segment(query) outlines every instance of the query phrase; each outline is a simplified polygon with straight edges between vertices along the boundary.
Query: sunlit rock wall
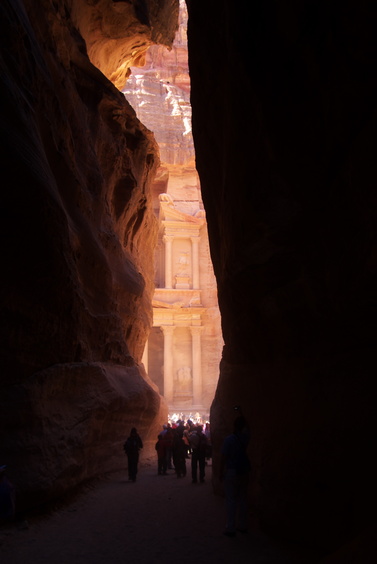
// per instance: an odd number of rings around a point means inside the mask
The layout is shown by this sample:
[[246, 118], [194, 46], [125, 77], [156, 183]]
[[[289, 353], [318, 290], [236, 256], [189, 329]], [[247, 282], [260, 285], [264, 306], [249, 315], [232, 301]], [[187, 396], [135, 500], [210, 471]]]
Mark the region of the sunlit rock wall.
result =
[[174, 175], [184, 175], [186, 170], [190, 168], [195, 169], [195, 158], [191, 127], [190, 82], [188, 71], [187, 33], [187, 10], [185, 2], [180, 0], [179, 27], [171, 49], [169, 51], [164, 45], [153, 45], [146, 54], [145, 65], [141, 68], [132, 67], [130, 76], [123, 90], [127, 99], [135, 109], [140, 120], [154, 133], [159, 146], [161, 164], [170, 166], [177, 165]]
[[[187, 30], [187, 9], [185, 0], [180, 0], [179, 25], [171, 50], [162, 45], [152, 45], [147, 53], [145, 65], [141, 68], [132, 67], [130, 76], [123, 90], [127, 99], [134, 108], [141, 122], [153, 132], [159, 147], [161, 164], [152, 189], [155, 196], [155, 213], [159, 213], [159, 201], [157, 196], [161, 192], [166, 192], [173, 198], [175, 209], [193, 216], [200, 210], [204, 213], [200, 184], [195, 165], [195, 155], [191, 125], [190, 82], [188, 65]], [[214, 395], [219, 374], [219, 365], [222, 353], [223, 342], [217, 296], [217, 287], [210, 256], [207, 227], [202, 227], [199, 249], [201, 304], [205, 310], [202, 317], [201, 352], [201, 362], [203, 381], [202, 401], [204, 408], [202, 415], [208, 414]]]
[[[218, 289], [225, 344], [220, 380], [212, 412], [215, 453], [224, 435], [231, 430], [235, 404], [240, 404], [250, 423], [252, 435], [250, 451], [253, 466], [252, 513], [269, 531], [325, 549], [348, 540], [375, 521], [377, 467], [373, 447], [376, 435], [376, 248], [376, 78], [375, 3], [313, 2], [288, 3], [270, 2], [189, 2], [188, 30], [194, 141]], [[219, 463], [214, 459], [215, 476]]]
[[[0, 464], [7, 464], [9, 477], [16, 487], [18, 509], [43, 502], [100, 473], [126, 466], [122, 444], [132, 425], [137, 425], [148, 451], [167, 410], [139, 363], [152, 320], [153, 248], [156, 241], [156, 223], [150, 203], [150, 186], [159, 162], [157, 146], [151, 133], [143, 127], [124, 97], [105, 75], [120, 85], [122, 73], [116, 74], [122, 60], [110, 60], [101, 73], [89, 59], [86, 48], [96, 64], [96, 43], [112, 48], [112, 33], [119, 47], [123, 43], [123, 56], [126, 61], [137, 61], [141, 35], [147, 44], [158, 40], [170, 47], [177, 27], [178, 3], [173, 0], [138, 2], [126, 5], [110, 1], [2, 1], [1, 5], [1, 138], [2, 198], [1, 231], [2, 253], [1, 302]], [[140, 20], [138, 39], [129, 54], [129, 36], [134, 34], [135, 21]]]

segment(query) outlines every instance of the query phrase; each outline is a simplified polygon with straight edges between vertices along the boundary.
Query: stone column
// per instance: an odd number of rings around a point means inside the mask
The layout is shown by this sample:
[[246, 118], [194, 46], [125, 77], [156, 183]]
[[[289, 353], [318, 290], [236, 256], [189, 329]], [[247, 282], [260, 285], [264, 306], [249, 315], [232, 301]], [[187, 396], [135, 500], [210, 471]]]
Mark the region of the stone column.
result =
[[172, 244], [174, 237], [165, 235], [163, 238], [165, 245], [165, 288], [171, 289], [173, 287], [172, 284]]
[[194, 406], [198, 406], [202, 405], [202, 384], [201, 361], [201, 338], [202, 326], [190, 326], [190, 329], [192, 337], [192, 356], [193, 378], [193, 402]]
[[192, 257], [193, 279], [193, 289], [198, 289], [200, 288], [199, 265], [199, 247], [200, 237], [191, 237], [192, 245]]
[[166, 401], [170, 406], [173, 402], [174, 379], [173, 376], [173, 344], [174, 326], [161, 326], [164, 336], [164, 396]]

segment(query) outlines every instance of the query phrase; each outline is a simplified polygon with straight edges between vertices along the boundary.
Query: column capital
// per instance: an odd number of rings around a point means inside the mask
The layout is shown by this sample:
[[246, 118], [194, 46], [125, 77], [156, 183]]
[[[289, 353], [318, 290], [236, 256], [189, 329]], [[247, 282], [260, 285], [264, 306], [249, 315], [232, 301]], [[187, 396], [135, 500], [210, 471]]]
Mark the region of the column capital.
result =
[[202, 326], [189, 326], [190, 330], [192, 335], [200, 335], [204, 327]]
[[199, 243], [200, 241], [200, 235], [196, 235], [198, 236], [190, 236], [190, 238], [193, 244], [194, 243]]
[[160, 327], [164, 334], [167, 335], [171, 335], [174, 333], [175, 327], [174, 325], [161, 325]]
[[167, 234], [163, 235], [163, 239], [164, 243], [172, 242], [173, 241], [175, 237], [172, 235], [165, 235]]

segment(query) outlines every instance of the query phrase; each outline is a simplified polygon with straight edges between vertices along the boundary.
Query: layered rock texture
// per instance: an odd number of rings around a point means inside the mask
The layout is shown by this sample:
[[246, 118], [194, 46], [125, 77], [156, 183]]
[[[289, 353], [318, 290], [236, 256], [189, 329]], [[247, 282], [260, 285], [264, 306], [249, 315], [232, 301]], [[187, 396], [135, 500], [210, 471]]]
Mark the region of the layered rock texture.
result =
[[[377, 468], [374, 453], [376, 430], [376, 166], [375, 3], [328, 2], [324, 3], [233, 2], [208, 0], [204, 2], [189, 1], [189, 53], [194, 142], [219, 297], [225, 346], [220, 377], [211, 415], [217, 476], [219, 444], [232, 425], [234, 404], [240, 404], [252, 430], [250, 453], [253, 463], [251, 498], [253, 514], [263, 528], [287, 539], [303, 542], [324, 553], [371, 531], [375, 520]], [[63, 492], [91, 476], [121, 466], [121, 441], [133, 423], [149, 441], [164, 410], [160, 397], [139, 364], [151, 323], [153, 280], [151, 266], [157, 226], [151, 208], [150, 186], [158, 163], [156, 142], [120, 93], [130, 65], [141, 63], [147, 44], [158, 41], [171, 47], [177, 27], [178, 1], [134, 1], [4, 0], [0, 6], [2, 39], [1, 68], [2, 207], [1, 380], [1, 454], [18, 489], [20, 503], [28, 506]], [[348, 545], [336, 561], [346, 561], [353, 548]]]
[[[157, 224], [151, 207], [150, 186], [159, 162], [157, 145], [152, 134], [142, 125], [120, 91], [106, 77], [112, 78], [118, 87], [124, 86], [125, 62], [134, 64], [145, 45], [158, 40], [171, 47], [177, 27], [178, 7], [177, 1], [120, 3], [107, 2], [4, 1], [1, 5], [2, 52], [1, 57], [1, 122], [3, 187], [1, 231], [3, 260], [1, 306], [2, 373], [1, 378], [1, 461], [9, 466], [10, 477], [17, 487], [19, 509], [54, 497], [89, 478], [125, 464], [122, 442], [134, 424], [144, 439], [147, 451], [166, 416], [166, 407], [140, 363], [152, 319], [151, 301], [154, 287], [153, 252], [157, 234]], [[106, 65], [99, 60], [108, 50], [117, 51], [122, 63], [106, 55]]]
[[[127, 99], [135, 109], [139, 118], [154, 134], [159, 146], [161, 165], [167, 167], [174, 175], [182, 177], [187, 176], [188, 182], [192, 184], [192, 180], [189, 176], [190, 168], [192, 176], [195, 170], [195, 157], [191, 126], [190, 81], [188, 70], [187, 32], [187, 10], [184, 0], [180, 0], [179, 25], [172, 48], [168, 49], [162, 45], [152, 45], [146, 54], [144, 67], [140, 68], [132, 67], [130, 75], [123, 90]], [[170, 184], [179, 184], [173, 180]], [[182, 179], [180, 185], [185, 184]], [[184, 200], [183, 193], [181, 199]]]

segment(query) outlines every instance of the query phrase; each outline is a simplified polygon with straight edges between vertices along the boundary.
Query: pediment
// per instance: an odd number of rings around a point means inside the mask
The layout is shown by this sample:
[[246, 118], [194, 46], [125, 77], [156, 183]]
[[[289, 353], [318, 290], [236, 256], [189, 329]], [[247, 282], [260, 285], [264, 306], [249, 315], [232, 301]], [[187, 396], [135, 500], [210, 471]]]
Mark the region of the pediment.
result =
[[174, 202], [169, 194], [164, 193], [159, 195], [160, 205], [160, 220], [170, 221], [169, 220], [177, 222], [194, 223], [200, 225], [204, 222], [205, 218], [205, 214], [204, 210], [200, 210], [194, 215], [190, 215], [183, 212], [175, 208]]

